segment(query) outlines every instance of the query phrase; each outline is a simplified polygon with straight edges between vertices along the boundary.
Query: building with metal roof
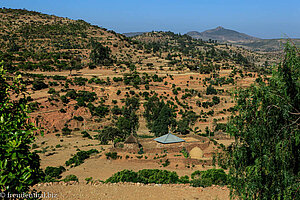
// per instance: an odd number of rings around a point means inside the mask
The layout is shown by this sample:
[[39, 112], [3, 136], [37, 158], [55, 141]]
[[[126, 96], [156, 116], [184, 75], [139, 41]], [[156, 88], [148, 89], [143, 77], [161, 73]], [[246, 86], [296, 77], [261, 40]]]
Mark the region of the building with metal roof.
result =
[[185, 142], [186, 141], [174, 135], [169, 132], [169, 133], [162, 136], [154, 139], [156, 141], [163, 144], [177, 143], [181, 142]]

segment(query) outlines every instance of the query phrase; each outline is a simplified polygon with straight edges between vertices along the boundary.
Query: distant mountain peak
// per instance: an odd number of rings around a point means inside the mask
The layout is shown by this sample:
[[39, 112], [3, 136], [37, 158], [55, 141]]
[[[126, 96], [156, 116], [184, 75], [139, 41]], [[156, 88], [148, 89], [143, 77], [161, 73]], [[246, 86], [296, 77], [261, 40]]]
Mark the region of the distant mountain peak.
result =
[[221, 26], [218, 26], [217, 28], [204, 31], [200, 33], [196, 31], [189, 32], [186, 34], [196, 39], [209, 40], [209, 39], [221, 41], [236, 42], [251, 41], [255, 41], [259, 39], [260, 38], [253, 37], [233, 30], [227, 29]]
[[220, 30], [225, 29], [225, 28], [221, 26], [217, 26], [219, 27], [215, 28], [215, 30]]
[[147, 32], [129, 32], [127, 33], [123, 33], [123, 35], [125, 35], [127, 37], [132, 37], [141, 35]]

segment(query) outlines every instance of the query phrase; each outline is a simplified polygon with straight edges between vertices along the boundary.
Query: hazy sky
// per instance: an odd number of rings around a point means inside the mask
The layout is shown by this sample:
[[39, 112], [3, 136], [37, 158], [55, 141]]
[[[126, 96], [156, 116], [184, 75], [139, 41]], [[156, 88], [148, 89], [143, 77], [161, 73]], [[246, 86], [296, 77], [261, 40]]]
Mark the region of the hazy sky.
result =
[[158, 30], [170, 31], [178, 33], [185, 33], [189, 31], [202, 31], [220, 26], [231, 29], [261, 38], [275, 38], [284, 37], [285, 34], [291, 37], [295, 37], [300, 38], [300, 0], [201, 0], [104, 0], [4, 0], [0, 0], [0, 7], [14, 8], [18, 8], [37, 11], [48, 14], [52, 14], [73, 19], [82, 19], [88, 22], [120, 33], [127, 32], [147, 31]]

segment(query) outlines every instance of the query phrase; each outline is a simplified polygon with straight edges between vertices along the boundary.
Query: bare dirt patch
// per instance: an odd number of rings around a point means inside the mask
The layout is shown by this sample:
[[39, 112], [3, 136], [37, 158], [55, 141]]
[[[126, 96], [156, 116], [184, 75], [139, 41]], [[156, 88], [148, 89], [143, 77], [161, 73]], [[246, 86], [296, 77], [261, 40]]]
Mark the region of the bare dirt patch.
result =
[[180, 200], [184, 199], [191, 200], [225, 200], [229, 199], [229, 191], [226, 187], [222, 187], [216, 186], [204, 188], [198, 188], [179, 186], [149, 185], [142, 185], [134, 184], [136, 185], [124, 184], [110, 184], [90, 185], [81, 184], [77, 185], [71, 185], [65, 186], [61, 185], [43, 186], [35, 187], [35, 189], [43, 192], [57, 194], [58, 199], [67, 200], [72, 200], [76, 199], [81, 200], [89, 199], [110, 200], [154, 200], [158, 199], [165, 200], [169, 199], [172, 200]]

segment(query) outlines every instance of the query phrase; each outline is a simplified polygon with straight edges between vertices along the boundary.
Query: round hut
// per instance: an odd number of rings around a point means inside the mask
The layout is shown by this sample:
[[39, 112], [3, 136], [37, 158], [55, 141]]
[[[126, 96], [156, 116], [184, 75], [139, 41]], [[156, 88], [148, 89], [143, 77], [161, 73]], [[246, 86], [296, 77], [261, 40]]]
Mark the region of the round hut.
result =
[[199, 159], [203, 158], [203, 150], [202, 150], [198, 147], [194, 147], [190, 152], [190, 157], [193, 159]]
[[124, 148], [130, 149], [134, 149], [139, 148], [139, 146], [138, 139], [134, 136], [131, 134], [124, 142]]

